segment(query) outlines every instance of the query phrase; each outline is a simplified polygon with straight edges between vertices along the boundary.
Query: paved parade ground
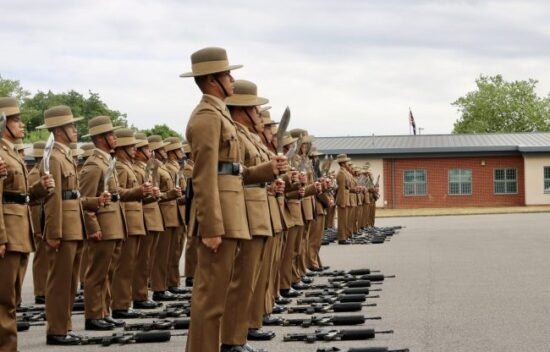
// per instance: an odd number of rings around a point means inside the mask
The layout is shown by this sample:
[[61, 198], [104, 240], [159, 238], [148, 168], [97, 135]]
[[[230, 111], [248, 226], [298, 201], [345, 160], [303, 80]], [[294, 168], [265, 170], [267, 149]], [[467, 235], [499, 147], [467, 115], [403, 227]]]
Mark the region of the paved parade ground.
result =
[[[302, 342], [282, 343], [282, 333], [308, 331], [298, 327], [274, 328], [278, 335], [273, 341], [255, 343], [254, 346], [263, 347], [272, 352], [316, 351], [319, 346], [355, 347], [372, 346], [387, 346], [421, 352], [528, 351], [550, 351], [550, 246], [549, 213], [515, 214], [392, 218], [379, 219], [377, 226], [401, 225], [406, 227], [389, 242], [381, 245], [326, 246], [321, 249], [324, 263], [334, 269], [370, 268], [397, 275], [396, 279], [387, 279], [382, 286], [381, 298], [374, 300], [379, 306], [364, 308], [362, 313], [367, 316], [382, 316], [383, 320], [366, 323], [380, 330], [394, 329], [394, 335], [380, 335], [374, 340], [365, 342], [354, 341], [307, 344]], [[20, 333], [20, 351], [57, 351], [68, 350], [89, 351], [115, 349], [131, 351], [184, 351], [185, 337], [175, 337], [170, 343], [111, 347], [85, 346], [71, 348], [45, 346], [45, 327], [32, 327], [30, 331]], [[32, 280], [29, 268], [24, 289], [24, 305], [32, 302]], [[78, 333], [83, 333], [83, 316], [74, 316], [73, 326]], [[315, 282], [324, 282], [326, 278], [318, 278]]]

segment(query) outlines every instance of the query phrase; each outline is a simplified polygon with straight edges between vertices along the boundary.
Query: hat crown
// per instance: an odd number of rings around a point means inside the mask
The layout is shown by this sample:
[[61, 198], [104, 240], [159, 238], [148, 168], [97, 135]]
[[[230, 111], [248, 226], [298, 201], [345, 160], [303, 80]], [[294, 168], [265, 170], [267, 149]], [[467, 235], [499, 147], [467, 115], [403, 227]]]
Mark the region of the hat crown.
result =
[[97, 116], [89, 120], [88, 125], [89, 128], [93, 128], [96, 127], [103, 125], [108, 125], [112, 126], [112, 122], [110, 117], [108, 116]]
[[147, 138], [150, 143], [157, 143], [162, 142], [162, 137], [159, 135], [152, 135]]
[[191, 60], [192, 64], [196, 64], [201, 63], [213, 61], [227, 61], [228, 59], [227, 54], [225, 49], [218, 47], [208, 47], [199, 50], [195, 52], [191, 56]]
[[46, 144], [46, 142], [44, 141], [38, 141], [34, 143], [33, 144], [33, 149], [44, 149]]
[[147, 135], [146, 137], [145, 133], [141, 132], [136, 132], [135, 135], [134, 135], [137, 140], [147, 140]]
[[20, 112], [19, 106], [16, 99], [12, 97], [0, 97], [0, 114], [4, 112], [6, 116], [10, 116], [19, 114]]
[[289, 132], [291, 136], [297, 138], [301, 137], [306, 136], [308, 135], [308, 131], [304, 129], [296, 128], [289, 131]]
[[88, 150], [92, 150], [96, 147], [95, 146], [93, 143], [85, 143], [81, 145], [81, 149], [86, 150], [84, 151]]
[[130, 137], [134, 137], [134, 131], [130, 129], [126, 128], [123, 128], [119, 129], [114, 132], [116, 137], [119, 138]]
[[236, 95], [250, 95], [257, 96], [257, 85], [250, 81], [246, 80], [236, 80], [234, 83], [234, 89], [233, 94]]
[[271, 117], [270, 112], [267, 110], [261, 112], [261, 116], [264, 118], [268, 118], [270, 119]]
[[55, 106], [49, 109], [48, 109], [44, 112], [44, 116], [45, 120], [52, 118], [54, 118], [60, 116], [68, 116], [72, 117], [73, 115], [71, 110], [69, 106], [63, 105], [58, 105], [60, 106]]
[[169, 137], [164, 140], [164, 141], [170, 143], [181, 143], [181, 142], [180, 138], [176, 137]]

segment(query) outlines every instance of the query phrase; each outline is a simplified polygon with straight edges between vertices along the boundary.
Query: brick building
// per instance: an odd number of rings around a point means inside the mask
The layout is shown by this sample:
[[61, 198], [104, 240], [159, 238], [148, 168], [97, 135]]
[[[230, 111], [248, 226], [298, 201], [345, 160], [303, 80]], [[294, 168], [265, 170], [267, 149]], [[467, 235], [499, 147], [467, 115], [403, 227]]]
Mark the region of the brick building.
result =
[[515, 133], [509, 134], [422, 135], [410, 136], [327, 137], [318, 137], [314, 143], [321, 152], [334, 155], [346, 152], [356, 165], [363, 165], [368, 161], [375, 179], [380, 174], [380, 198], [376, 206], [389, 208], [450, 207], [475, 206], [513, 206], [550, 204], [550, 133]]

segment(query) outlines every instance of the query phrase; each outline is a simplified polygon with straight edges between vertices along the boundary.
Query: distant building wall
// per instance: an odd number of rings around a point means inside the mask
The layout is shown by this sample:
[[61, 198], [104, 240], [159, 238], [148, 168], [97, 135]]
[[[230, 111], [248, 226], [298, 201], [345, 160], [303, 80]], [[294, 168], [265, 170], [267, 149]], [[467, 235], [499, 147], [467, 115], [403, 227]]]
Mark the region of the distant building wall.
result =
[[544, 179], [544, 171], [545, 167], [550, 168], [550, 155], [546, 154], [544, 155], [524, 154], [525, 176], [525, 205], [535, 205], [550, 204], [550, 189], [547, 189], [545, 194]]
[[[520, 155], [503, 156], [471, 157], [412, 158], [408, 159], [384, 159], [384, 197], [387, 208], [407, 208], [485, 206], [518, 206], [525, 205], [524, 158]], [[449, 169], [466, 169], [471, 170], [472, 177], [471, 188], [471, 194], [465, 195], [449, 195]], [[516, 169], [517, 191], [513, 194], [495, 194], [494, 185], [494, 169], [505, 168]], [[425, 195], [404, 195], [404, 174], [405, 170], [425, 170], [426, 180], [426, 190]]]

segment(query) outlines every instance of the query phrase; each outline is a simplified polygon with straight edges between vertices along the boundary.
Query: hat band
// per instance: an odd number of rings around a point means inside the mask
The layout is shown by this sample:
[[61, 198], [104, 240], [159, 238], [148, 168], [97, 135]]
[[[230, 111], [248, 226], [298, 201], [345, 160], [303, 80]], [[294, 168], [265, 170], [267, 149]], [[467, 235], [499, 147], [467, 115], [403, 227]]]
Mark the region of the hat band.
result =
[[261, 104], [258, 104], [258, 99], [257, 95], [249, 94], [234, 94], [228, 98], [226, 102], [227, 105], [236, 104], [243, 105], [256, 106]]
[[229, 62], [226, 60], [217, 60], [215, 61], [210, 61], [200, 62], [192, 64], [192, 71], [194, 74], [198, 74], [206, 72], [222, 72], [228, 70], [229, 66]]
[[182, 147], [181, 143], [174, 143], [167, 145], [165, 148], [166, 151], [170, 151], [178, 149], [181, 149]]
[[5, 108], [0, 108], [0, 113], [3, 112], [7, 115], [5, 116], [10, 116], [18, 114], [20, 114], [20, 109], [17, 107], [3, 107]]
[[136, 144], [138, 143], [134, 137], [117, 137], [117, 146], [126, 146]]
[[57, 116], [45, 118], [45, 125], [47, 129], [50, 126], [55, 125], [57, 126], [61, 124], [67, 123], [68, 124], [73, 122], [72, 120], [74, 119], [73, 115], [60, 115], [62, 116]]
[[114, 130], [112, 124], [101, 124], [103, 125], [96, 126], [89, 128], [89, 135], [92, 136], [108, 132]]

